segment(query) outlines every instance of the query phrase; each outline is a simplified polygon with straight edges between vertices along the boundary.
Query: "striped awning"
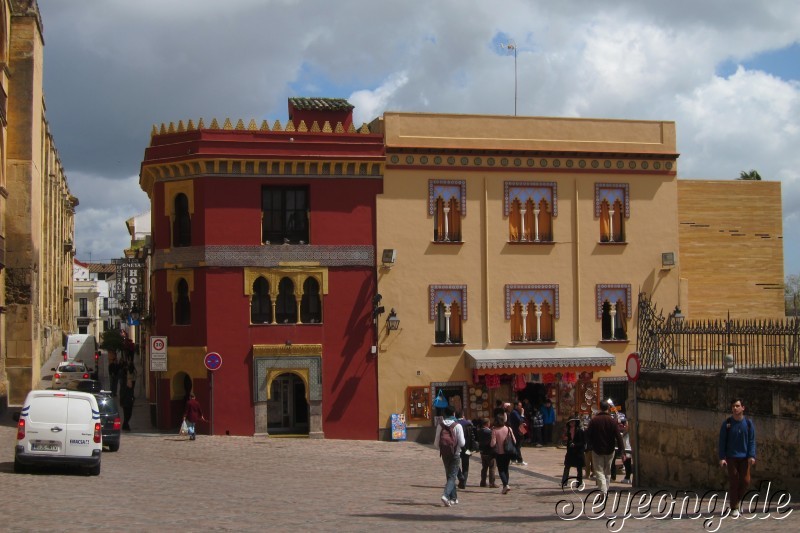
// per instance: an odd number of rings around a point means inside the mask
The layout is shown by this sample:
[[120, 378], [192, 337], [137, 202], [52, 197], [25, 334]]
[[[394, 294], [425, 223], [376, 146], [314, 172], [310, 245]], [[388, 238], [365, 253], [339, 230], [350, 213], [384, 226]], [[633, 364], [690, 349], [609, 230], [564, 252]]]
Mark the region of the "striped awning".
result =
[[465, 350], [472, 368], [480, 374], [485, 373], [494, 374], [506, 369], [509, 373], [526, 372], [540, 372], [549, 370], [592, 371], [608, 369], [614, 365], [616, 360], [614, 355], [600, 348], [594, 347], [578, 347], [572, 348], [559, 347], [550, 349], [513, 349]]

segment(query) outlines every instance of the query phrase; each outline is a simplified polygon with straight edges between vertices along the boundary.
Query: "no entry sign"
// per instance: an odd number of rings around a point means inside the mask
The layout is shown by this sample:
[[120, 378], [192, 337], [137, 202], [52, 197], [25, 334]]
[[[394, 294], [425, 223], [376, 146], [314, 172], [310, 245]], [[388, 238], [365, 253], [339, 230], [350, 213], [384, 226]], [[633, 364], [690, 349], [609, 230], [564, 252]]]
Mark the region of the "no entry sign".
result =
[[626, 361], [626, 365], [625, 370], [627, 376], [630, 381], [637, 381], [640, 373], [640, 362], [638, 353], [634, 352], [629, 355]]

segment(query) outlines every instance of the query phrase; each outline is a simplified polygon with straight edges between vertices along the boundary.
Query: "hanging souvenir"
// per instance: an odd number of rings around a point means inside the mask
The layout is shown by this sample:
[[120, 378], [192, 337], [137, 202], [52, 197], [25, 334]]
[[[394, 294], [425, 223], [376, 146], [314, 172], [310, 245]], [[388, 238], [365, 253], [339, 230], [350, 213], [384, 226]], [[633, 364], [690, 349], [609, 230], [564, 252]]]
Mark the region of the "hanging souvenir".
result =
[[433, 403], [434, 408], [443, 409], [449, 406], [447, 398], [444, 395], [442, 390], [440, 388]]

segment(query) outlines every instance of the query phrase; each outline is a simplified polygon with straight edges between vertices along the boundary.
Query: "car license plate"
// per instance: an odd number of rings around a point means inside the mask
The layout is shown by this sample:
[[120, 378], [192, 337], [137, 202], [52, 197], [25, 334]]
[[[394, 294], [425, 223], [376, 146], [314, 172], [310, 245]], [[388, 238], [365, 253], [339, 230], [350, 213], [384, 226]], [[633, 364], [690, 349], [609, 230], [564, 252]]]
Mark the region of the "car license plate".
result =
[[47, 442], [35, 441], [31, 443], [31, 451], [50, 452], [57, 452], [61, 449], [59, 443], [53, 442]]

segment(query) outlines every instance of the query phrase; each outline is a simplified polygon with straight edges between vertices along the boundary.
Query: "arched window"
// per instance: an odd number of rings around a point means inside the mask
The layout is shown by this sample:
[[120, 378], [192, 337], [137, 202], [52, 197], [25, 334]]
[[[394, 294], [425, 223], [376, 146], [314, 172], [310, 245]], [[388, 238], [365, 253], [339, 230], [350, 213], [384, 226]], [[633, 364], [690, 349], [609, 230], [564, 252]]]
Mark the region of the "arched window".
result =
[[446, 200], [440, 196], [436, 200], [436, 207], [434, 217], [434, 241], [439, 242], [461, 242], [461, 224], [460, 201], [457, 197], [452, 197]]
[[177, 296], [175, 304], [175, 325], [189, 325], [191, 322], [191, 312], [189, 294], [189, 286], [185, 279], [182, 278], [178, 280], [176, 288], [177, 292]]
[[285, 277], [280, 280], [278, 288], [278, 294], [276, 304], [276, 322], [282, 324], [293, 323], [297, 323], [297, 304], [294, 292], [294, 284], [290, 278]]
[[461, 311], [458, 302], [453, 301], [449, 306], [441, 301], [436, 305], [435, 332], [435, 344], [461, 344], [463, 341], [461, 317]]
[[600, 238], [601, 242], [625, 242], [624, 219], [625, 221], [623, 206], [618, 198], [611, 206], [605, 199], [601, 204], [601, 209], [600, 226], [601, 234]]
[[312, 277], [308, 277], [304, 283], [303, 288], [303, 295], [301, 301], [301, 323], [320, 323], [322, 320], [322, 312], [320, 296], [320, 287], [318, 281]]
[[604, 300], [602, 310], [602, 340], [627, 340], [627, 312], [624, 300], [618, 300], [614, 303]]
[[529, 301], [526, 306], [518, 301], [514, 303], [513, 310], [511, 317], [511, 338], [512, 342], [551, 342], [555, 340], [554, 336], [553, 315], [552, 307], [549, 302], [545, 300], [537, 307], [536, 303]]
[[272, 304], [269, 292], [269, 283], [262, 277], [258, 277], [253, 284], [253, 290], [251, 302], [251, 323], [256, 324], [272, 323]]
[[189, 204], [187, 196], [182, 193], [178, 193], [174, 200], [173, 243], [173, 247], [183, 247], [191, 245], [191, 219], [189, 211]]

